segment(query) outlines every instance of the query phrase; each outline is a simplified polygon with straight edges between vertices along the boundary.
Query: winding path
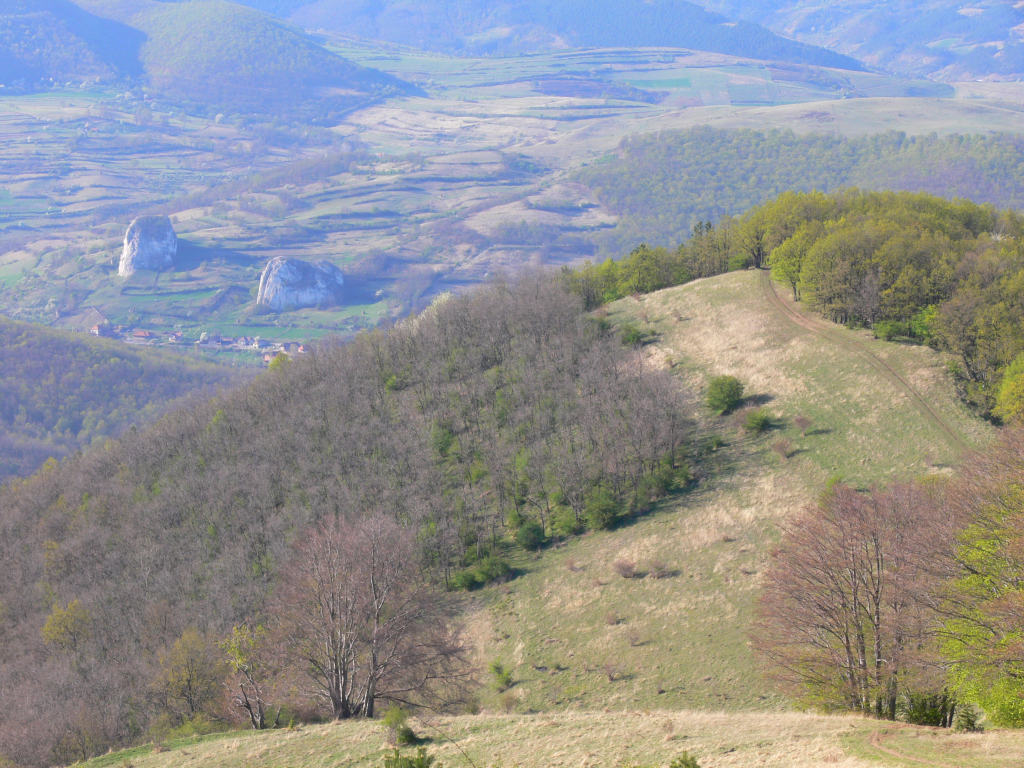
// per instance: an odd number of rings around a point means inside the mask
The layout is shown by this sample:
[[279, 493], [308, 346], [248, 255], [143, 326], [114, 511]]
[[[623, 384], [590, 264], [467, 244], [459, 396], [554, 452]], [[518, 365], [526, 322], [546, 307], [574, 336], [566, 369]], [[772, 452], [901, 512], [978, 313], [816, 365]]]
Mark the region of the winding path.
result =
[[807, 316], [790, 307], [778, 294], [771, 278], [769, 270], [762, 270], [761, 285], [765, 296], [776, 309], [794, 323], [860, 355], [870, 363], [900, 391], [904, 393], [927, 421], [933, 425], [957, 452], [965, 452], [970, 448], [953, 429], [910, 384], [865, 345], [836, 331], [824, 322]]
[[946, 763], [939, 763], [911, 756], [888, 747], [883, 744], [884, 739], [893, 735], [893, 731], [889, 730], [872, 732], [869, 742], [872, 747], [888, 755], [903, 761], [906, 761], [936, 768], [963, 768], [959, 766]]

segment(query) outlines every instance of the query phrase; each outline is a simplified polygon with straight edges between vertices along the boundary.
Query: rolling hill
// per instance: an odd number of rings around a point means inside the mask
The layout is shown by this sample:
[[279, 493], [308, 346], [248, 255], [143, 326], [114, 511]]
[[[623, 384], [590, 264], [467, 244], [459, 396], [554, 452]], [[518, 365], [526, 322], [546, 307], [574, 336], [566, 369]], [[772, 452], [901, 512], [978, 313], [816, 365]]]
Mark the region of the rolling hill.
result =
[[415, 92], [414, 88], [400, 79], [348, 61], [324, 49], [300, 31], [267, 14], [224, 0], [205, 0], [187, 3], [163, 3], [150, 0], [83, 0], [81, 7], [66, 0], [18, 0], [0, 12], [0, 62], [6, 62], [13, 79], [25, 80], [29, 86], [51, 88], [50, 77], [61, 83], [69, 78], [116, 79], [151, 86], [162, 99], [211, 105], [235, 112], [296, 112], [305, 117], [338, 113], [385, 95]]
[[365, 102], [366, 97], [414, 91], [412, 86], [390, 75], [352, 63], [329, 52], [294, 29], [265, 14], [222, 0], [205, 0], [201, 2], [164, 4], [134, 17], [134, 22], [148, 36], [140, 54], [148, 78], [157, 89], [174, 97], [230, 104], [239, 110], [258, 110], [274, 103], [294, 104], [312, 99], [333, 104], [335, 111]]
[[[788, 704], [758, 673], [745, 634], [777, 527], [809, 502], [827, 478], [839, 474], [862, 487], [908, 473], [947, 472], [963, 444], [984, 445], [990, 430], [958, 401], [939, 354], [928, 348], [865, 341], [860, 331], [808, 329], [774, 301], [756, 271], [743, 271], [619, 302], [608, 309], [611, 323], [640, 325], [655, 337], [640, 367], [614, 335], [595, 338], [592, 324], [545, 290], [487, 288], [475, 298], [452, 299], [387, 337], [380, 334], [271, 370], [248, 388], [172, 416], [101, 451], [91, 451], [0, 494], [1, 552], [12, 566], [0, 581], [8, 623], [0, 653], [2, 680], [30, 705], [7, 710], [0, 727], [13, 758], [34, 764], [49, 747], [66, 759], [91, 756], [133, 738], [117, 713], [131, 706], [134, 719], [160, 733], [159, 702], [142, 705], [143, 681], [159, 674], [161, 654], [188, 625], [219, 636], [260, 608], [296, 532], [317, 515], [371, 505], [420, 519], [438, 579], [485, 547], [508, 556], [517, 578], [477, 592], [461, 604], [478, 666], [497, 660], [510, 670], [512, 686], [505, 694], [481, 685], [476, 706], [495, 711], [685, 710], [778, 711]], [[567, 496], [576, 485], [567, 463], [537, 464], [565, 455], [557, 441], [583, 428], [601, 445], [620, 447], [585, 472], [608, 471], [608, 488], [627, 483], [635, 452], [655, 450], [687, 390], [701, 396], [710, 377], [723, 372], [743, 376], [751, 402], [767, 404], [776, 426], [755, 437], [694, 405], [687, 409], [697, 423], [685, 438], [686, 471], [657, 475], [675, 489], [656, 503], [630, 501], [614, 529], [564, 536], [545, 553], [487, 543], [504, 530], [497, 519], [498, 495], [516, 492], [519, 505], [554, 498], [551, 525], [574, 530]], [[89, 633], [77, 648], [81, 666], [64, 666], [60, 649], [43, 644], [39, 629], [47, 610], [76, 601], [89, 613]], [[113, 705], [99, 718], [82, 706], [41, 730], [22, 727], [50, 706], [46, 689], [102, 686]], [[775, 456], [771, 443], [785, 436], [796, 445], [790, 459]], [[886, 369], [912, 385], [913, 399], [895, 391]], [[922, 414], [915, 398], [924, 400], [955, 441]], [[69, 734], [89, 738], [90, 747], [75, 752]], [[802, 435], [793, 421], [799, 413], [813, 420]], [[836, 334], [866, 346], [867, 354], [851, 350]], [[620, 561], [636, 565], [631, 578], [621, 576]], [[589, 401], [582, 411], [573, 401], [581, 391]]]
[[636, 47], [655, 46], [680, 47], [758, 59], [783, 61], [860, 71], [862, 65], [850, 57], [790, 40], [749, 22], [734, 22], [723, 16], [707, 12], [692, 3], [661, 0], [643, 3], [615, 0], [596, 4], [575, 0], [531, 0], [525, 3], [486, 3], [479, 0], [392, 0], [367, 5], [325, 0], [302, 3], [250, 0], [250, 4], [286, 13], [295, 7], [290, 19], [308, 28], [327, 30], [439, 51], [465, 53], [496, 52], [509, 53], [579, 47]]
[[103, 81], [137, 77], [143, 73], [138, 53], [145, 36], [142, 32], [120, 22], [94, 15], [66, 0], [7, 0], [0, 9], [0, 80], [9, 88], [23, 81], [22, 86], [34, 87], [40, 82], [75, 80]]
[[[794, 713], [760, 676], [748, 649], [745, 628], [779, 524], [810, 502], [823, 481], [838, 472], [862, 487], [905, 473], [947, 474], [959, 449], [906, 398], [897, 393], [872, 358], [901, 373], [959, 438], [979, 447], [992, 432], [958, 403], [939, 356], [930, 349], [865, 341], [863, 334], [832, 326], [823, 334], [799, 321], [805, 317], [784, 299], [780, 307], [758, 273], [747, 270], [612, 304], [609, 316], [616, 324], [641, 323], [656, 336], [645, 352], [652, 366], [670, 366], [682, 383], [700, 392], [710, 377], [725, 371], [743, 376], [752, 397], [772, 410], [778, 426], [762, 437], [743, 436], [730, 419], [701, 415], [700, 433], [708, 438], [694, 466], [700, 479], [691, 490], [659, 504], [653, 512], [613, 531], [587, 534], [536, 556], [523, 553], [515, 561], [518, 579], [482, 589], [466, 607], [480, 666], [499, 659], [512, 671], [512, 687], [503, 695], [483, 686], [477, 714], [412, 719], [409, 724], [444, 765], [604, 766], [623, 765], [664, 766], [685, 750], [706, 766], [802, 768], [831, 764], [856, 768], [920, 761], [974, 768], [1011, 768], [1019, 756], [1021, 733], [955, 734], [857, 718]], [[173, 739], [94, 759], [88, 768], [191, 766], [378, 766], [391, 748], [380, 722], [349, 721], [259, 733], [239, 732]], [[661, 559], [669, 576], [621, 579], [611, 564], [629, 558], [645, 568]], [[799, 450], [784, 461], [769, 446], [783, 435], [793, 439]], [[814, 427], [801, 437], [791, 418], [799, 412], [813, 417]], [[850, 352], [849, 340], [868, 345], [868, 355]], [[609, 680], [608, 659], [618, 661]]]

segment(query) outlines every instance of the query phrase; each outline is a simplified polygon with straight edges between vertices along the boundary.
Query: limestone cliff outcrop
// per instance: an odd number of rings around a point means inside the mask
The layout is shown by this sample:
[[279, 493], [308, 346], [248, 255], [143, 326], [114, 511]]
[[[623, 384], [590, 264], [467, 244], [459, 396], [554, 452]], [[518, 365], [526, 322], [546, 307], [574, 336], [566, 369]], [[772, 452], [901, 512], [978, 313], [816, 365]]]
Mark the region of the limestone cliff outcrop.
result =
[[172, 268], [177, 251], [177, 238], [169, 218], [163, 215], [140, 216], [131, 223], [125, 235], [118, 273], [123, 277], [129, 276], [139, 269], [158, 271]]
[[323, 260], [312, 263], [293, 258], [277, 257], [269, 262], [261, 275], [257, 303], [274, 311], [282, 311], [288, 308], [302, 308], [334, 303], [339, 300], [344, 280], [342, 272], [331, 262]]

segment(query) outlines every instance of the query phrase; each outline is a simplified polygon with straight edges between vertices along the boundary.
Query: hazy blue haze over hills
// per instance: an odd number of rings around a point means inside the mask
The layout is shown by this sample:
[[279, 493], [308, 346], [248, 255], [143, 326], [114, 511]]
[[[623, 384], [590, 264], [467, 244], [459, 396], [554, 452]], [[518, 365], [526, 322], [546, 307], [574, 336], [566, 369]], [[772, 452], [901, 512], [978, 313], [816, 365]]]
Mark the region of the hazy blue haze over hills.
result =
[[336, 89], [328, 98], [335, 110], [349, 108], [369, 95], [414, 90], [406, 82], [376, 70], [356, 65], [324, 49], [295, 28], [268, 15], [225, 0], [208, 0], [192, 3], [160, 3], [149, 0], [86, 0], [86, 11], [66, 0], [15, 0], [0, 11], [0, 65], [15, 76], [3, 75], [0, 80], [28, 79], [30, 87], [41, 79], [143, 79], [173, 98], [221, 104], [255, 112], [316, 97], [323, 100], [325, 94], [315, 89]]
[[994, 74], [1007, 77], [1024, 73], [1024, 37], [1015, 29], [1024, 22], [1024, 10], [1008, 0], [984, 0], [969, 5], [949, 0], [914, 0], [898, 3], [862, 2], [846, 0], [824, 4], [807, 0], [699, 0], [702, 6], [730, 17], [764, 25], [776, 32], [806, 42], [825, 46], [856, 57], [869, 64], [919, 76], [927, 75], [944, 79], [978, 78]]
[[120, 22], [94, 15], [66, 0], [5, 0], [0, 10], [0, 81], [9, 84], [20, 79], [30, 80], [49, 79], [137, 77], [144, 73], [138, 52], [146, 36], [142, 32]]
[[391, 0], [362, 4], [328, 0], [243, 0], [247, 5], [289, 17], [302, 26], [393, 42], [432, 50], [461, 53], [513, 53], [565, 47], [682, 47], [746, 57], [785, 61], [847, 69], [861, 69], [861, 65], [852, 58], [784, 38], [748, 22], [732, 23], [727, 17], [707, 12], [692, 3], [664, 0], [642, 3], [620, 0], [592, 3], [581, 0], [532, 0], [522, 3], [502, 2], [490, 3], [479, 0]]

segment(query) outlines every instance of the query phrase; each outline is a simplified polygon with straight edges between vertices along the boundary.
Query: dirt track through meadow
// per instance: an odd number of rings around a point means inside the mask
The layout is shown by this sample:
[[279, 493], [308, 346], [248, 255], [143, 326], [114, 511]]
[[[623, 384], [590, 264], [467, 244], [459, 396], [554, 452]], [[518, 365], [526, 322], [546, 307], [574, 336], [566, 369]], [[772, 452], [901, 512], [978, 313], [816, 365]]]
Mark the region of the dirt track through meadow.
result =
[[961, 766], [945, 763], [940, 763], [914, 757], [885, 746], [883, 743], [886, 738], [893, 735], [893, 731], [887, 730], [885, 731], [877, 731], [871, 735], [869, 742], [872, 747], [886, 754], [901, 760], [932, 767], [933, 768], [962, 768]]
[[871, 364], [900, 391], [906, 395], [925, 419], [935, 427], [956, 451], [963, 452], [969, 450], [968, 446], [956, 432], [905, 379], [872, 352], [864, 345], [835, 331], [825, 322], [807, 316], [790, 307], [778, 294], [768, 270], [762, 270], [761, 284], [765, 296], [777, 311], [799, 326], [823, 337], [842, 347], [847, 348], [859, 354]]

